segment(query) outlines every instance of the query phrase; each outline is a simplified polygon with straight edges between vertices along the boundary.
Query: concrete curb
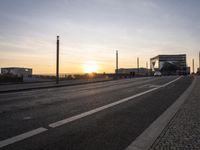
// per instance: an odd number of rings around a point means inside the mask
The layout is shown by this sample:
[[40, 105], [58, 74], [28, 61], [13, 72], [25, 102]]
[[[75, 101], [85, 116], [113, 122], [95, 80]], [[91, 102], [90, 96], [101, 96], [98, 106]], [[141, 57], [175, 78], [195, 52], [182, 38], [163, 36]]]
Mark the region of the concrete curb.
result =
[[144, 130], [142, 134], [135, 139], [126, 149], [127, 150], [146, 150], [150, 149], [150, 148], [155, 141], [173, 117], [180, 108], [181, 106], [190, 95], [196, 83], [196, 77], [195, 77], [192, 83], [189, 87], [174, 103], [162, 114], [145, 130]]

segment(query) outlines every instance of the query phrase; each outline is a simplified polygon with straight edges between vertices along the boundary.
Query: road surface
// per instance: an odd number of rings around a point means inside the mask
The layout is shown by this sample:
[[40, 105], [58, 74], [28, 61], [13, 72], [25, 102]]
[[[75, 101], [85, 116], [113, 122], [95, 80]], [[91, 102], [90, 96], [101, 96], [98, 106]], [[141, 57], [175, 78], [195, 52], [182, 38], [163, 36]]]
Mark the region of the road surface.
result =
[[97, 150], [123, 150], [153, 122], [158, 117], [185, 91], [192, 81], [192, 77], [166, 76], [168, 77], [151, 77], [132, 79], [127, 79], [103, 82], [84, 85], [80, 85], [68, 87], [64, 87], [44, 89], [20, 92], [4, 93], [0, 94], [0, 149], [11, 150]]
[[92, 79], [82, 79], [66, 80], [60, 81], [57, 85], [55, 81], [41, 82], [25, 83], [7, 84], [1, 84], [0, 87], [0, 93], [8, 93], [22, 91], [28, 91], [36, 89], [40, 89], [53, 88], [57, 87], [72, 86], [76, 85], [87, 84], [99, 82], [103, 82], [113, 80], [112, 78], [99, 78], [95, 79], [91, 78]]

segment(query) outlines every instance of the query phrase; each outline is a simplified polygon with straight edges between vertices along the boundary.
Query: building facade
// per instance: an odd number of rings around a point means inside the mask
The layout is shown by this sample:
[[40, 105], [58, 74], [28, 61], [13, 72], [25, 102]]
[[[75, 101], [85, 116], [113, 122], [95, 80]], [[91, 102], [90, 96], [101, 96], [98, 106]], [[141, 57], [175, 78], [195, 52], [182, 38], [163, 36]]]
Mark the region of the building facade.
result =
[[159, 71], [164, 75], [182, 75], [189, 74], [187, 65], [186, 60], [186, 54], [181, 54], [177, 55], [159, 55], [150, 59], [150, 67], [152, 72]]
[[13, 67], [10, 67], [6, 68], [1, 68], [1, 74], [7, 74], [14, 75], [20, 77], [25, 77], [32, 76], [32, 69], [30, 68], [25, 68]]

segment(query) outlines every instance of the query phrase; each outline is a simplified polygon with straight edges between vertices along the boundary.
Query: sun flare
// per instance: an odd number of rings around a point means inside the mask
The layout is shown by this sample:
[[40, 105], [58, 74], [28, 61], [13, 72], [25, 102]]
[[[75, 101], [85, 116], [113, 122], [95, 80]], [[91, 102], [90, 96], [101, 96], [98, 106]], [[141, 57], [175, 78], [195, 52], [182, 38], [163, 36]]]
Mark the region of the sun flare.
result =
[[94, 62], [91, 62], [84, 64], [84, 72], [86, 73], [90, 73], [97, 72], [98, 71], [98, 67], [96, 63]]

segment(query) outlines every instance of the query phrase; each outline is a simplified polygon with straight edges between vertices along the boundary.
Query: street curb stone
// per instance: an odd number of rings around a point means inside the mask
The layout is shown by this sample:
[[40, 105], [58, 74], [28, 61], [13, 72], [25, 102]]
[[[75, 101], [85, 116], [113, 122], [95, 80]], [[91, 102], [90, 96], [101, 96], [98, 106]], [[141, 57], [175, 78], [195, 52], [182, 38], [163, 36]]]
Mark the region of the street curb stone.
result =
[[192, 83], [188, 88], [173, 104], [159, 117], [139, 136], [125, 149], [128, 150], [148, 150], [155, 141], [159, 136], [170, 121], [176, 113], [180, 108], [181, 106], [190, 95], [196, 83], [196, 77], [194, 77], [194, 79]]

